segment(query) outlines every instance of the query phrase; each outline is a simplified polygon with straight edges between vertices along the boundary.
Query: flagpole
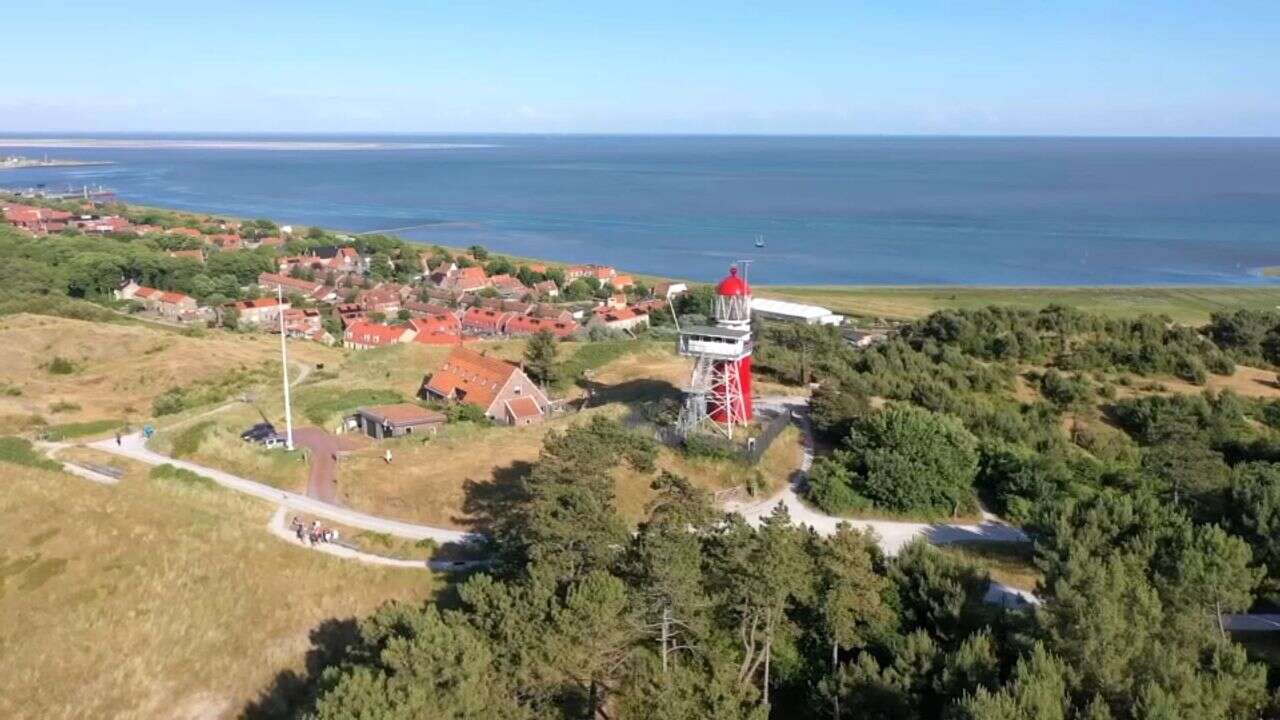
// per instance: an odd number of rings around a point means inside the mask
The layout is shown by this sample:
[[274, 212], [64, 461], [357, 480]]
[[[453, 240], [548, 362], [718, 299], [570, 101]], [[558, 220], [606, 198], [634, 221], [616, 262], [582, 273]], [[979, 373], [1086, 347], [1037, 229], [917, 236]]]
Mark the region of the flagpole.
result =
[[294, 449], [291, 414], [290, 392], [287, 359], [285, 324], [283, 305], [283, 297], [282, 286], [277, 285], [278, 299], [278, 304], [277, 308], [280, 321], [280, 327], [282, 362], [283, 388], [284, 405], [286, 424], [286, 447], [290, 452]]

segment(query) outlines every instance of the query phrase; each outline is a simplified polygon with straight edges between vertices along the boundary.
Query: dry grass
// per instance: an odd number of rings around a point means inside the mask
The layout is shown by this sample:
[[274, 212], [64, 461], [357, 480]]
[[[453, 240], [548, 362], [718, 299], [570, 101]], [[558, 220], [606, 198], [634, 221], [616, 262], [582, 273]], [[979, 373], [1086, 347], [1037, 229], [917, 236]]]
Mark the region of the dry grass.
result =
[[[258, 444], [240, 440], [239, 433], [262, 419], [257, 410], [249, 405], [238, 405], [206, 418], [212, 424], [194, 453], [183, 456], [184, 460], [215, 468], [284, 489], [297, 490], [306, 489], [308, 468], [300, 453], [288, 453], [280, 449], [267, 450]], [[160, 429], [150, 444], [151, 448], [163, 454], [170, 454], [175, 437], [181, 430], [177, 427]], [[282, 433], [284, 426], [278, 415], [269, 415]]]
[[[136, 324], [110, 324], [32, 315], [17, 315], [0, 318], [0, 346], [6, 349], [4, 362], [0, 364], [0, 385], [21, 394], [0, 393], [0, 432], [28, 431], [33, 415], [48, 419], [57, 403], [79, 405], [79, 409], [56, 413], [58, 423], [104, 420], [142, 421], [150, 416], [152, 399], [167, 389], [208, 380], [227, 372], [254, 367], [278, 357], [278, 344], [266, 335], [208, 331], [197, 337]], [[341, 353], [314, 343], [293, 343], [290, 355], [299, 362], [333, 362]], [[45, 367], [54, 356], [71, 360], [76, 370], [70, 374], [51, 374]]]
[[5, 466], [5, 491], [0, 502], [0, 662], [0, 718], [75, 718], [234, 717], [271, 684], [278, 670], [301, 669], [312, 631], [326, 621], [364, 616], [384, 600], [426, 598], [436, 582], [423, 571], [365, 566], [293, 547], [266, 533], [270, 507], [225, 491], [162, 481], [129, 479], [115, 487], [102, 487], [63, 475]]
[[988, 571], [992, 579], [1018, 589], [1032, 591], [1036, 589], [1037, 583], [1043, 579], [1043, 575], [1033, 562], [1034, 551], [1030, 543], [1010, 543], [975, 541], [950, 544], [941, 547], [942, 552], [965, 559]]
[[1130, 387], [1116, 385], [1117, 397], [1128, 397], [1151, 393], [1137, 389], [1152, 383], [1158, 383], [1164, 387], [1165, 391], [1182, 394], [1200, 394], [1207, 390], [1219, 391], [1230, 390], [1241, 396], [1269, 399], [1280, 398], [1280, 385], [1275, 372], [1248, 366], [1237, 365], [1235, 373], [1229, 376], [1209, 374], [1206, 385], [1198, 385], [1170, 376], [1130, 377], [1131, 382]]

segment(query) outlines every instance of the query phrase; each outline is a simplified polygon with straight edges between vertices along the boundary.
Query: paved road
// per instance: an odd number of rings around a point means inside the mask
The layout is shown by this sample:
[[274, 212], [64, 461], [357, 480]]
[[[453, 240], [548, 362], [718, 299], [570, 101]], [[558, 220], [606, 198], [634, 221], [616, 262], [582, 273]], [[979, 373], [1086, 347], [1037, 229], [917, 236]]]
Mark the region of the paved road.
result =
[[121, 445], [117, 446], [113, 438], [91, 443], [91, 447], [152, 465], [169, 464], [185, 469], [207, 478], [224, 487], [285, 506], [291, 510], [321, 517], [349, 526], [411, 539], [431, 539], [441, 543], [467, 542], [478, 538], [473, 534], [455, 530], [414, 524], [372, 516], [317, 500], [300, 494], [281, 490], [268, 485], [193, 463], [164, 456], [147, 448], [140, 432], [123, 436]]
[[339, 504], [338, 487], [338, 458], [339, 453], [359, 448], [366, 444], [361, 436], [350, 435], [344, 436], [337, 436], [315, 427], [303, 427], [294, 430], [294, 444], [307, 448], [310, 453], [310, 465], [306, 496], [334, 505]]
[[755, 404], [759, 407], [779, 412], [795, 412], [796, 422], [802, 431], [804, 450], [801, 471], [782, 491], [765, 500], [749, 504], [736, 504], [726, 508], [741, 514], [750, 522], [757, 524], [770, 514], [780, 502], [785, 506], [794, 522], [810, 527], [822, 535], [831, 535], [842, 522], [854, 527], [874, 530], [879, 538], [880, 544], [887, 554], [894, 555], [915, 538], [923, 537], [935, 545], [969, 541], [1010, 542], [1027, 542], [1030, 538], [1020, 529], [997, 520], [992, 516], [978, 524], [936, 524], [913, 522], [849, 519], [828, 515], [806, 503], [801, 497], [800, 491], [813, 459], [813, 441], [807, 413], [808, 399], [801, 396], [758, 397]]
[[313, 545], [299, 539], [286, 523], [288, 512], [285, 507], [280, 506], [268, 524], [268, 531], [273, 535], [291, 544], [345, 559], [355, 560], [364, 563], [385, 566], [435, 570], [440, 571], [458, 571], [480, 566], [486, 564], [478, 561], [469, 561], [411, 560], [392, 558], [365, 552], [341, 545], [330, 543], [320, 543]]

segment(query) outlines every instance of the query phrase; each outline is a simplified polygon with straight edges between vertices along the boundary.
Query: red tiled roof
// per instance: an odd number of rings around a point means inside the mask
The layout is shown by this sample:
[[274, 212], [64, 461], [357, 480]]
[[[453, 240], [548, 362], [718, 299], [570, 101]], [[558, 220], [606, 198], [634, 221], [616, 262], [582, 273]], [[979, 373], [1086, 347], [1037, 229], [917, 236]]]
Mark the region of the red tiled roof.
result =
[[139, 297], [145, 299], [149, 299], [162, 293], [159, 290], [145, 286], [140, 286], [134, 293], [134, 297]]
[[357, 322], [347, 327], [344, 336], [347, 341], [362, 345], [383, 345], [398, 342], [400, 338], [404, 336], [406, 328], [402, 326], [390, 326], [379, 324], [363, 322]]
[[273, 307], [281, 304], [277, 298], [264, 297], [253, 299], [238, 301], [230, 304], [241, 310], [253, 309], [269, 307]]
[[519, 372], [519, 367], [496, 358], [487, 357], [459, 345], [453, 350], [445, 361], [432, 375], [426, 386], [430, 392], [443, 397], [454, 397], [488, 410], [498, 392], [514, 373]]
[[510, 318], [507, 322], [504, 329], [506, 333], [515, 335], [524, 334], [532, 334], [542, 330], [549, 330], [557, 337], [562, 338], [570, 335], [577, 330], [577, 324], [569, 323], [550, 318], [518, 315]]
[[280, 285], [286, 287], [294, 288], [304, 292], [311, 293], [323, 288], [323, 284], [299, 279], [280, 274], [263, 272], [258, 277], [258, 285]]
[[488, 279], [483, 268], [474, 266], [467, 268], [463, 268], [459, 270], [451, 281], [454, 286], [464, 290], [484, 287], [488, 285]]
[[543, 414], [536, 401], [532, 397], [526, 396], [511, 399], [505, 403], [512, 416], [518, 420], [531, 417], [537, 417]]
[[192, 298], [182, 293], [178, 292], [165, 292], [160, 295], [159, 300], [160, 302], [168, 304], [176, 304]]
[[462, 322], [463, 326], [472, 326], [493, 332], [500, 332], [508, 314], [497, 310], [479, 307], [470, 307], [463, 313]]

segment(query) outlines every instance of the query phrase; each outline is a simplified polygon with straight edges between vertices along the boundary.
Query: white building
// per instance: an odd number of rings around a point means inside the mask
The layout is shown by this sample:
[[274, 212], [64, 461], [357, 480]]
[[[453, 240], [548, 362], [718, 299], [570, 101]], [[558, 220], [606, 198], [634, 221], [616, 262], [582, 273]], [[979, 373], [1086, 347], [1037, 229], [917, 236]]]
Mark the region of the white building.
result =
[[841, 325], [845, 317], [832, 313], [829, 309], [819, 306], [766, 298], [754, 297], [752, 301], [751, 309], [753, 313], [769, 319], [807, 324], [830, 325]]

